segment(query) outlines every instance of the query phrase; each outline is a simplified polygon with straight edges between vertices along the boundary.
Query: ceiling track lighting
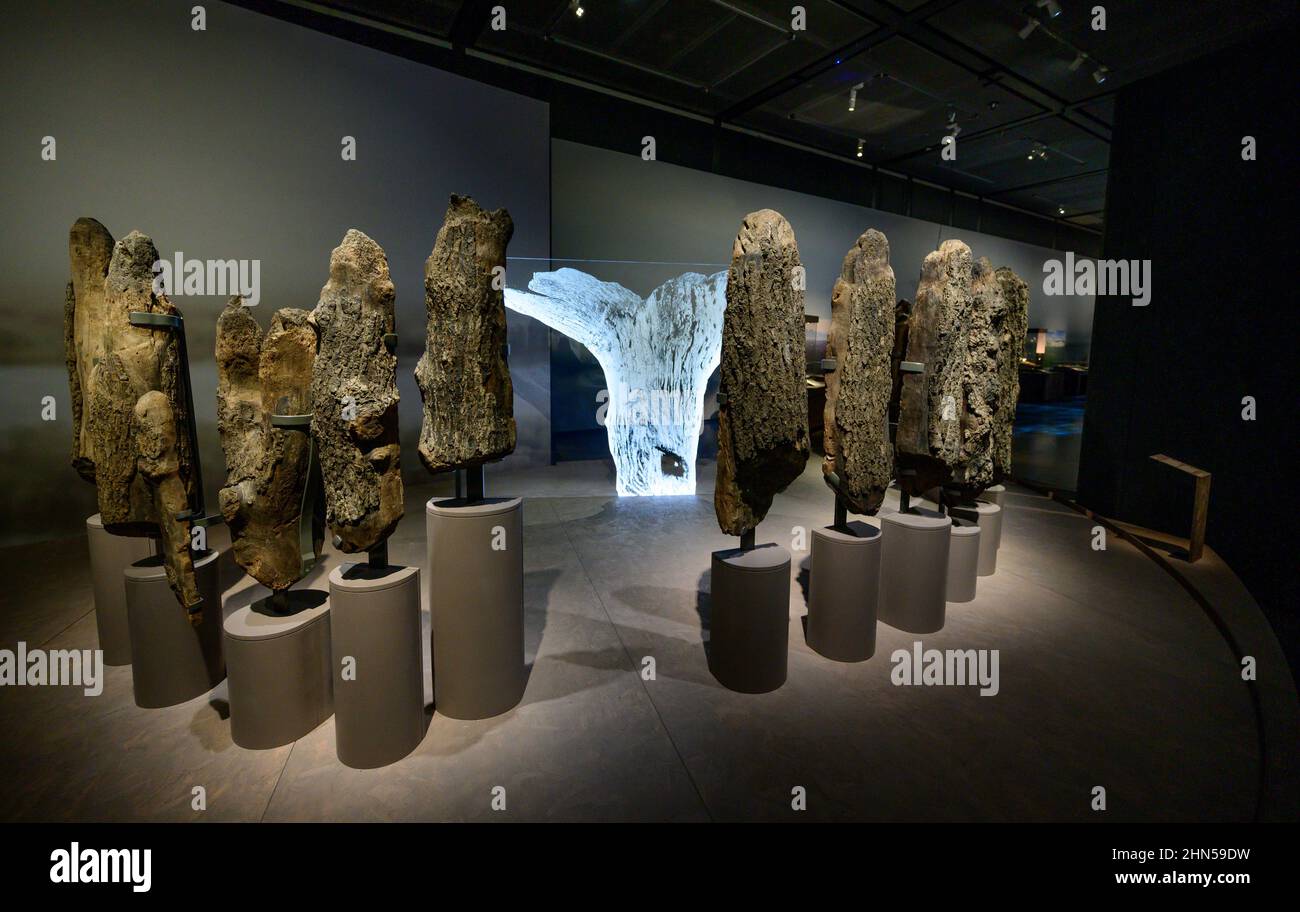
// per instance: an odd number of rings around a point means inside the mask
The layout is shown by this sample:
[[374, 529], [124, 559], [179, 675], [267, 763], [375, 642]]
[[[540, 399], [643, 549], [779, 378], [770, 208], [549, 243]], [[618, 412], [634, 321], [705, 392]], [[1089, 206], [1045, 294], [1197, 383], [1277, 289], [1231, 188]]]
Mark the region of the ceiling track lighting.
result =
[[581, 4], [580, 0], [573, 0], [570, 4], [570, 8], [577, 17], [581, 18], [584, 14], [585, 10]]
[[864, 139], [857, 139], [856, 157], [860, 159], [863, 157], [864, 151]]
[[[1096, 63], [1086, 52], [1082, 51], [1061, 35], [1046, 26], [1042, 20], [1036, 16], [1025, 12], [1025, 25], [1018, 30], [1019, 39], [1027, 40], [1030, 35], [1041, 28], [1044, 35], [1061, 45], [1074, 55], [1067, 67], [1070, 72], [1077, 72], [1089, 61]], [[1050, 20], [1060, 16], [1062, 11], [1056, 0], [1036, 0], [1035, 7], [1043, 11]], [[1108, 66], [1098, 64], [1092, 75], [1095, 82], [1099, 85], [1105, 82], [1109, 72]]]
[[948, 113], [947, 126], [948, 134], [946, 138], [954, 142], [962, 130], [961, 126], [957, 123], [957, 114], [956, 110], [950, 109]]
[[864, 83], [861, 82], [851, 87], [850, 91], [848, 108], [849, 112], [854, 112], [856, 107], [857, 92], [864, 87]]

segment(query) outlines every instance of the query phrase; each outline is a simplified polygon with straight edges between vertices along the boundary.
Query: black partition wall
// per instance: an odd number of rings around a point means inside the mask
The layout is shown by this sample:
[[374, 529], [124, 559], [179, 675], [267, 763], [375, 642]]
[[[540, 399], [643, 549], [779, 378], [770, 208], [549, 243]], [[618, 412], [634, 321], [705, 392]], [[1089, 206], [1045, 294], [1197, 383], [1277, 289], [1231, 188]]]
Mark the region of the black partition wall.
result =
[[[1104, 257], [1151, 260], [1153, 295], [1148, 307], [1134, 307], [1128, 297], [1097, 297], [1092, 338], [1092, 369], [1082, 445], [1079, 498], [1098, 512], [1155, 529], [1186, 535], [1191, 509], [1190, 483], [1149, 458], [1163, 452], [1213, 473], [1207, 541], [1241, 577], [1269, 614], [1281, 641], [1295, 649], [1297, 627], [1294, 534], [1287, 533], [1289, 478], [1297, 463], [1295, 423], [1296, 351], [1288, 326], [1294, 299], [1293, 248], [1288, 225], [1268, 215], [1294, 212], [1294, 27], [1122, 90], [1118, 98], [1108, 200]], [[1255, 159], [1243, 158], [1247, 137], [1254, 138]]]

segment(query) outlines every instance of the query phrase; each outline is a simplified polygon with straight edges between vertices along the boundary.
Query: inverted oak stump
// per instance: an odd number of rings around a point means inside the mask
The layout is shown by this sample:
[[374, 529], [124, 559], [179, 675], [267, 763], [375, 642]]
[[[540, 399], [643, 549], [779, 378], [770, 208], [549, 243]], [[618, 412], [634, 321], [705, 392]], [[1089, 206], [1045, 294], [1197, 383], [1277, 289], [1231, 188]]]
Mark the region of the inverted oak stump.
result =
[[512, 453], [516, 443], [516, 425], [513, 413], [513, 388], [507, 360], [507, 327], [504, 300], [504, 275], [507, 245], [513, 233], [513, 222], [505, 208], [486, 213], [469, 197], [453, 195], [425, 268], [426, 346], [415, 373], [424, 407], [418, 450], [423, 465], [433, 473], [481, 465]]
[[65, 352], [74, 417], [72, 464], [82, 477], [95, 483], [103, 528], [113, 534], [159, 538], [168, 584], [195, 624], [201, 623], [201, 596], [195, 578], [191, 553], [189, 508], [196, 488], [195, 459], [180, 343], [175, 332], [166, 326], [138, 326], [131, 323], [132, 312], [178, 318], [181, 312], [154, 285], [153, 265], [160, 259], [151, 238], [135, 230], [116, 243], [105, 227], [94, 219], [80, 218], [72, 227], [69, 238], [71, 276], [65, 300]]
[[765, 516], [776, 493], [785, 489], [803, 470], [809, 450], [804, 345], [804, 280], [794, 232], [784, 217], [771, 209], [747, 214], [735, 240], [727, 281], [721, 352], [721, 376], [719, 390], [719, 449], [714, 502], [720, 527], [726, 534], [742, 536], [752, 531]]
[[966, 325], [966, 359], [962, 372], [962, 407], [961, 440], [957, 464], [953, 468], [953, 484], [972, 497], [993, 483], [993, 437], [995, 416], [1001, 397], [1001, 376], [998, 370], [998, 337], [993, 328], [992, 313], [1003, 310], [1001, 285], [989, 260], [981, 257], [973, 267], [970, 305]]
[[995, 307], [989, 316], [997, 341], [997, 365], [999, 397], [993, 417], [992, 449], [993, 483], [997, 484], [1010, 476], [1012, 456], [1012, 435], [1019, 390], [1019, 365], [1028, 325], [1028, 310], [1029, 292], [1027, 283], [1007, 267], [999, 267], [994, 273], [1002, 293], [994, 299]]
[[860, 236], [845, 258], [833, 291], [831, 323], [825, 357], [835, 360], [835, 368], [826, 374], [823, 475], [853, 513], [874, 514], [881, 504], [893, 473], [893, 458], [887, 423], [892, 381], [891, 361], [895, 329], [895, 279], [889, 263], [889, 245], [884, 233], [871, 229]]
[[964, 402], [963, 384], [969, 344], [967, 327], [972, 300], [973, 261], [969, 247], [959, 240], [949, 239], [924, 259], [915, 301], [908, 320], [907, 360], [923, 364], [924, 373], [904, 373], [901, 382], [900, 411], [895, 443], [895, 455], [900, 489], [913, 496], [949, 482], [961, 459], [961, 433]]
[[[243, 300], [233, 296], [217, 321], [216, 353], [218, 371], [217, 420], [227, 468], [226, 484], [219, 490], [221, 512], [230, 530], [236, 562], [261, 584], [276, 592], [286, 590], [309, 570], [323, 544], [323, 526], [315, 512], [309, 486], [320, 482], [312, 476], [312, 443], [307, 426], [299, 430], [274, 425], [272, 417], [311, 414], [311, 391], [317, 339], [308, 311], [291, 308], [277, 310], [265, 335]], [[303, 541], [304, 530], [310, 528], [310, 542]]]
[[378, 244], [357, 229], [350, 229], [331, 255], [329, 277], [311, 317], [320, 335], [311, 388], [313, 415], [311, 427], [318, 448], [326, 501], [326, 519], [339, 549], [349, 554], [375, 549], [392, 534], [403, 514], [395, 354], [389, 348], [395, 325], [394, 308], [395, 292], [384, 251]]

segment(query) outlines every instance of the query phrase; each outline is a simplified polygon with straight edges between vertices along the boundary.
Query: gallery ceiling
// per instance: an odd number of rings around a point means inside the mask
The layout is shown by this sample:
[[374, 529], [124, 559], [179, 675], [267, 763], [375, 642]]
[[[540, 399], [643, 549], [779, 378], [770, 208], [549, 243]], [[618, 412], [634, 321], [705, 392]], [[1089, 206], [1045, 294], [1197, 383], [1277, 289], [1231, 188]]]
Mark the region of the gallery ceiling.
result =
[[[1102, 222], [1115, 91], [1124, 86], [1279, 24], [1295, 11], [1294, 0], [948, 0], [803, 0], [805, 29], [792, 28], [792, 0], [526, 0], [286, 0], [363, 24], [423, 35], [469, 53], [579, 82], [927, 181], [1095, 230]], [[956, 127], [956, 161], [941, 159], [942, 141]], [[495, 31], [489, 24], [494, 6], [506, 8], [507, 28]], [[1106, 30], [1091, 27], [1097, 5], [1106, 10]]]

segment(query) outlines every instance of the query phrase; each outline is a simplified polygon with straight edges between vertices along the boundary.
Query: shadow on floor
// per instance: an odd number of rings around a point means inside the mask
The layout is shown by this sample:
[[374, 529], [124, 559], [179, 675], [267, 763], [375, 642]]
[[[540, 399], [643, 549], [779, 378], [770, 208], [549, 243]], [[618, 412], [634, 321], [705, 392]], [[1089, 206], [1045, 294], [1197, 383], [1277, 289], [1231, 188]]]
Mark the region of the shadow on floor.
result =
[[696, 597], [696, 612], [700, 623], [701, 635], [706, 661], [710, 659], [709, 635], [711, 620], [711, 569], [702, 572], [697, 586]]

